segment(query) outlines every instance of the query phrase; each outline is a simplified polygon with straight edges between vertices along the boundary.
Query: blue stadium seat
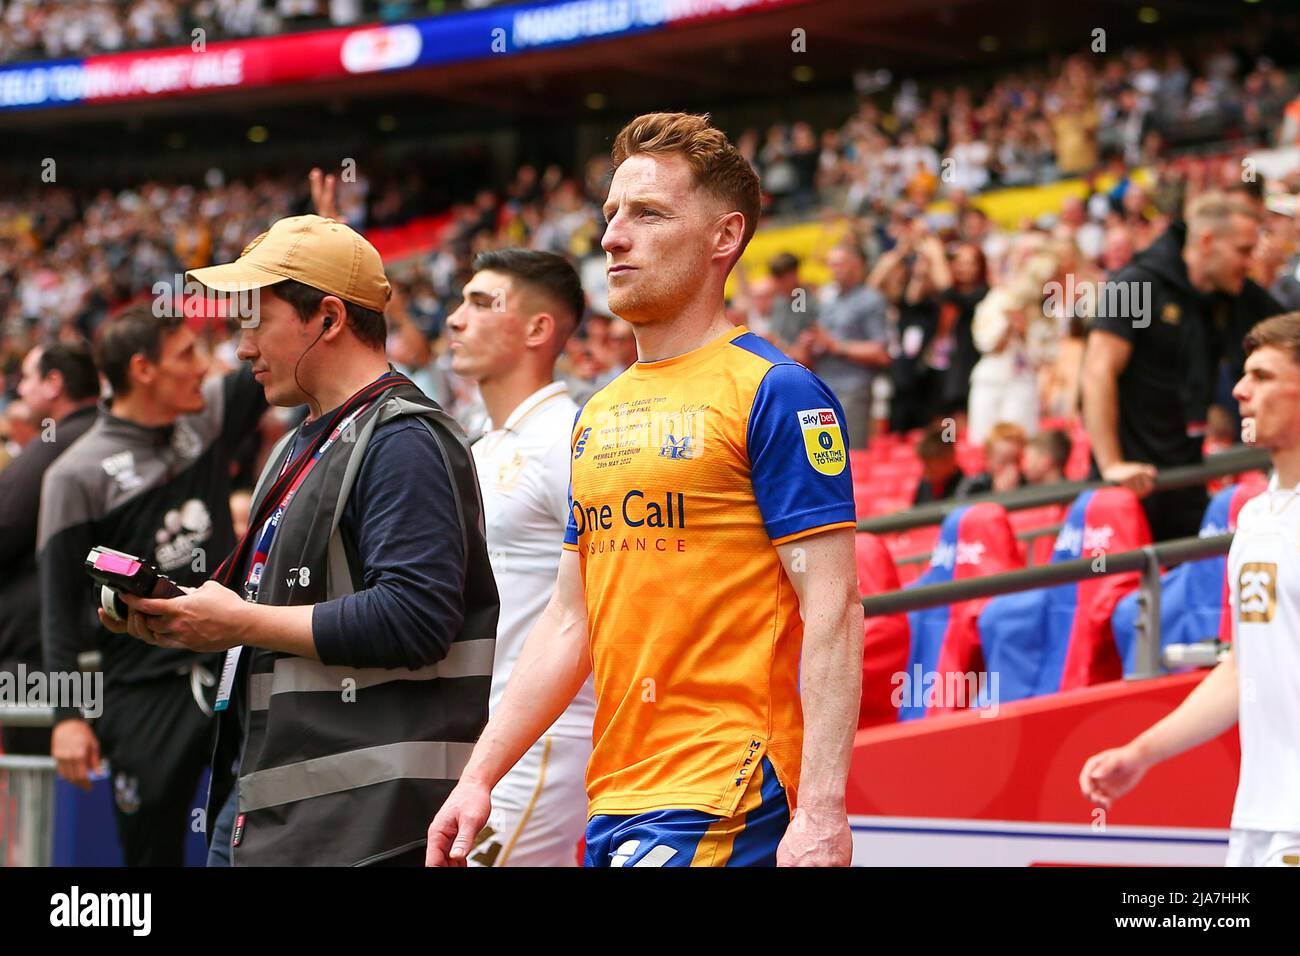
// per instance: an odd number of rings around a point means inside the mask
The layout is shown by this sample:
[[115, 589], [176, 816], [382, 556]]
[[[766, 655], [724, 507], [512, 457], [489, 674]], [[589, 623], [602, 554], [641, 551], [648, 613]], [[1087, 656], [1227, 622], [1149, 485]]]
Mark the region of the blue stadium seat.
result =
[[[978, 620], [979, 639], [988, 671], [998, 674], [1000, 702], [1007, 702], [1121, 677], [1120, 657], [1111, 630], [1111, 615], [1118, 600], [1138, 586], [1138, 573], [1101, 575], [1081, 582], [996, 597], [988, 602]], [[1090, 556], [1100, 566], [1108, 553], [1130, 550], [1150, 543], [1149, 528], [1137, 497], [1124, 488], [1106, 488], [1082, 493], [1070, 507], [1052, 553], [1051, 564]]]
[[[980, 653], [976, 622], [988, 598], [979, 598], [908, 613], [911, 639], [900, 720], [911, 720], [948, 708], [928, 705], [924, 695], [925, 682], [947, 681], [949, 674], [968, 674], [985, 670]], [[908, 588], [1005, 572], [1024, 566], [1005, 509], [999, 504], [983, 503], [954, 510], [943, 522], [928, 570]]]
[[[1225, 574], [1227, 558], [1220, 556], [1178, 565], [1161, 576], [1161, 648], [1219, 638], [1230, 641]], [[1265, 489], [1261, 477], [1232, 485], [1218, 492], [1210, 502], [1203, 517], [1200, 533], [1203, 538], [1235, 531], [1237, 515], [1244, 503]], [[1138, 613], [1138, 596], [1135, 592], [1120, 601], [1112, 616], [1112, 626], [1125, 674], [1135, 673], [1137, 651], [1136, 628]]]

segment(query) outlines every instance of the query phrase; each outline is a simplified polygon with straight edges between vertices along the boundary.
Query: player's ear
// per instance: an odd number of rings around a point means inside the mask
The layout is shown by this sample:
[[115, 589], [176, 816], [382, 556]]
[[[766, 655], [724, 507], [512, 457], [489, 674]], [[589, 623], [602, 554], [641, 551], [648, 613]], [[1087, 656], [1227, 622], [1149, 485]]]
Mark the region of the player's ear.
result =
[[527, 345], [531, 347], [538, 347], [556, 335], [557, 324], [553, 315], [548, 312], [540, 312], [532, 315], [527, 321], [525, 329], [525, 340]]
[[715, 236], [715, 257], [730, 260], [738, 255], [744, 237], [745, 225], [744, 215], [736, 209], [724, 214], [718, 219]]

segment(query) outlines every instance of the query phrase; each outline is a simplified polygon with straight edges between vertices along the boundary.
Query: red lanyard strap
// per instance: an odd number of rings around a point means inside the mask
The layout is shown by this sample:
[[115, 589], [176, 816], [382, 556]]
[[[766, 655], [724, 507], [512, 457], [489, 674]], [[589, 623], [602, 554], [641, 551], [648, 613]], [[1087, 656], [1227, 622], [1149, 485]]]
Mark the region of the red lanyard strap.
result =
[[314, 463], [317, 453], [328, 441], [344, 420], [375, 400], [384, 392], [398, 385], [411, 384], [409, 379], [399, 373], [389, 373], [358, 391], [336, 410], [327, 427], [286, 467], [264, 496], [256, 514], [250, 516], [247, 529], [232, 552], [214, 573], [213, 579], [224, 586], [232, 587], [234, 573], [245, 564], [248, 549], [267, 521], [283, 502], [289, 490], [294, 490]]

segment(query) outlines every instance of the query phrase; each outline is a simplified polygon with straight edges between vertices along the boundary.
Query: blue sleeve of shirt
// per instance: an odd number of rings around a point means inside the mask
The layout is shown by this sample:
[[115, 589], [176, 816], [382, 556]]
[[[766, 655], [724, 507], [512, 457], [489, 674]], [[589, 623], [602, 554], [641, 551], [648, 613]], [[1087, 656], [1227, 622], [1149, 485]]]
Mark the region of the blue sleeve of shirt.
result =
[[382, 425], [372, 437], [341, 519], [340, 530], [361, 568], [364, 586], [355, 593], [314, 606], [312, 634], [322, 663], [354, 667], [419, 668], [442, 660], [463, 623], [464, 546], [461, 519], [448, 472], [436, 440], [420, 421], [407, 417]]
[[[576, 547], [578, 543], [578, 535], [576, 523], [574, 518], [572, 488], [572, 479], [570, 479], [568, 495], [569, 513], [563, 543]], [[573, 459], [576, 460], [585, 450], [584, 442], [591, 429], [588, 428], [584, 434], [578, 440], [574, 448]], [[575, 416], [573, 429], [576, 429], [578, 421], [586, 402], [580, 406]]]
[[755, 395], [749, 420], [747, 439], [754, 491], [769, 537], [775, 540], [827, 525], [856, 520], [852, 478], [849, 464], [843, 410], [831, 390], [814, 374], [796, 363], [774, 365], [766, 374]]

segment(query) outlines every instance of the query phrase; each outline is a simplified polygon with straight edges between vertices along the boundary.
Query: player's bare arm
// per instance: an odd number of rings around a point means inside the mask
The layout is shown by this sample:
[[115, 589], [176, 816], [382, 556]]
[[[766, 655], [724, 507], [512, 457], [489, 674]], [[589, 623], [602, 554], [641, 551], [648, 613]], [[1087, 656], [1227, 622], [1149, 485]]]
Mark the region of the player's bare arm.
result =
[[566, 550], [561, 558], [555, 592], [526, 640], [497, 711], [490, 719], [458, 783], [430, 825], [426, 866], [464, 866], [473, 842], [491, 811], [490, 794], [493, 787], [571, 703], [591, 671], [585, 602], [578, 553]]
[[779, 556], [798, 596], [804, 624], [800, 693], [804, 719], [804, 736], [798, 804], [776, 857], [780, 866], [848, 866], [853, 848], [845, 806], [845, 793], [860, 699], [863, 644], [863, 614], [856, 576], [853, 528], [840, 528], [778, 546]]
[[1157, 764], [1216, 737], [1231, 728], [1238, 720], [1239, 695], [1237, 669], [1234, 655], [1230, 652], [1174, 711], [1123, 746], [1100, 752], [1087, 760], [1080, 774], [1080, 787], [1085, 797], [1106, 808], [1136, 785], [1148, 769]]

